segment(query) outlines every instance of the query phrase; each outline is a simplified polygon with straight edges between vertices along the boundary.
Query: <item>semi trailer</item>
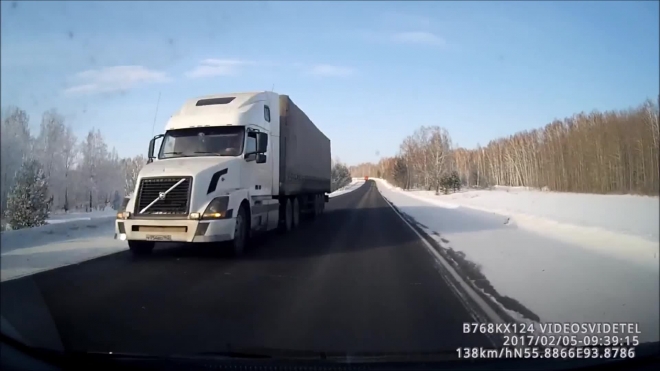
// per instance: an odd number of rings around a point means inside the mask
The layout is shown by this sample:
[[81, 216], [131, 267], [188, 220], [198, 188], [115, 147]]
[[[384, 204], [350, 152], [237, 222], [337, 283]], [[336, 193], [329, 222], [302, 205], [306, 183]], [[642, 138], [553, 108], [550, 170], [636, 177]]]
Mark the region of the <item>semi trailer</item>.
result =
[[[115, 226], [115, 238], [127, 241], [130, 251], [138, 255], [150, 254], [157, 242], [208, 243], [223, 243], [236, 255], [240, 255], [255, 234], [278, 229], [285, 232], [293, 231], [299, 224], [303, 214], [313, 219], [323, 213], [331, 186], [331, 158], [330, 141], [288, 96], [265, 91], [260, 92], [210, 95], [189, 100], [166, 122], [165, 133], [153, 137], [149, 143], [147, 163], [139, 173], [134, 192], [117, 215]], [[157, 154], [154, 153], [157, 140], [161, 140]]]

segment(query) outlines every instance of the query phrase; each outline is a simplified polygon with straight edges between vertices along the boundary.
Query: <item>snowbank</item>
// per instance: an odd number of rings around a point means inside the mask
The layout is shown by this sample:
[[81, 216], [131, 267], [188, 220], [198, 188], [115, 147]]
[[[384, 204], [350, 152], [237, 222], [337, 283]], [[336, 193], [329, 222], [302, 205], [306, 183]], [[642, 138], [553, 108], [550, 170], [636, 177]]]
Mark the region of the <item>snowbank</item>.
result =
[[[659, 293], [658, 244], [647, 239], [654, 231], [646, 225], [648, 217], [657, 220], [657, 205], [654, 211], [643, 202], [629, 202], [635, 196], [602, 196], [570, 194], [566, 196], [554, 193], [536, 192], [469, 191], [454, 195], [436, 196], [432, 193], [419, 191], [407, 192], [391, 186], [382, 180], [375, 180], [383, 196], [417, 223], [447, 254], [471, 269], [473, 284], [485, 292], [490, 284], [495, 290], [498, 304], [519, 319], [545, 322], [638, 322], [642, 331], [639, 341], [657, 341], [659, 336]], [[637, 235], [624, 234], [611, 226], [631, 226], [642, 225]], [[653, 198], [639, 197], [652, 205]], [[577, 215], [563, 210], [572, 209]], [[486, 200], [479, 205], [477, 199]], [[593, 212], [580, 212], [584, 208]]]
[[116, 215], [117, 211], [116, 211], [110, 207], [107, 207], [103, 210], [95, 210], [91, 212], [72, 212], [68, 213], [60, 212], [55, 212], [50, 214], [47, 220], [47, 224], [54, 224], [74, 221], [95, 219], [94, 218], [108, 217]]
[[364, 178], [352, 178], [352, 182], [346, 186], [336, 190], [334, 192], [327, 194], [330, 198], [338, 196], [352, 191], [358, 188], [364, 184], [365, 182]]
[[52, 224], [34, 228], [2, 232], [1, 237], [0, 279], [3, 281], [63, 266], [80, 262], [127, 249], [127, 244], [123, 241], [114, 240], [114, 215], [85, 220], [75, 220], [64, 223]]
[[520, 214], [547, 219], [560, 223], [586, 227], [598, 228], [618, 233], [636, 236], [654, 242], [659, 242], [660, 218], [660, 203], [658, 197], [627, 195], [607, 195], [549, 192], [544, 192], [523, 187], [505, 187], [499, 186], [491, 190], [465, 190], [453, 194], [434, 196], [434, 192], [420, 191], [414, 191], [413, 193], [455, 204], [492, 211], [503, 214]]

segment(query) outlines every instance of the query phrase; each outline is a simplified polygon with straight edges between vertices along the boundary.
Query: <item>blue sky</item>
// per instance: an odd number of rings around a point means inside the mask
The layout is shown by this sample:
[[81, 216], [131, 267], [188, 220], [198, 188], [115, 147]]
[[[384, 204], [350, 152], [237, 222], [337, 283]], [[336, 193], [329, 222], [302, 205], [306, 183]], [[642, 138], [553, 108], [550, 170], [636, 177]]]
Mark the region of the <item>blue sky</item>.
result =
[[151, 135], [158, 94], [162, 93], [154, 132], [161, 132], [169, 116], [189, 98], [212, 93], [267, 90], [288, 94], [332, 140], [333, 156], [351, 164], [378, 159], [376, 155], [394, 155], [402, 139], [423, 124], [447, 127], [455, 143], [469, 148], [582, 111], [624, 109], [659, 95], [659, 2], [516, 2], [504, 3], [472, 2], [176, 2], [18, 2], [1, 2], [1, 106], [16, 105], [28, 111], [35, 132], [43, 110], [57, 108], [81, 137], [92, 127], [100, 128], [108, 143], [124, 155], [144, 154]]

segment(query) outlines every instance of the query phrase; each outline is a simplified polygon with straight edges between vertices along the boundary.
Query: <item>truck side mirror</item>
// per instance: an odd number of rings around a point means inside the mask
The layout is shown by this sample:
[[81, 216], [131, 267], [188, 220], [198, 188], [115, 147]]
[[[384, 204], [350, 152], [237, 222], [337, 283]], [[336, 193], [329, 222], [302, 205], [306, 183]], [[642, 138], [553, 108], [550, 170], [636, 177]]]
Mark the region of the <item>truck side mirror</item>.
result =
[[154, 152], [155, 142], [156, 140], [161, 138], [165, 135], [162, 134], [159, 134], [152, 138], [150, 141], [148, 149], [148, 158], [147, 163], [149, 163], [153, 162], [154, 158]]
[[265, 154], [257, 154], [256, 157], [256, 163], [259, 164], [266, 163], [267, 157]]
[[267, 152], [268, 140], [268, 134], [266, 133], [258, 132], [256, 137], [256, 152], [258, 153], [262, 153], [262, 154]]

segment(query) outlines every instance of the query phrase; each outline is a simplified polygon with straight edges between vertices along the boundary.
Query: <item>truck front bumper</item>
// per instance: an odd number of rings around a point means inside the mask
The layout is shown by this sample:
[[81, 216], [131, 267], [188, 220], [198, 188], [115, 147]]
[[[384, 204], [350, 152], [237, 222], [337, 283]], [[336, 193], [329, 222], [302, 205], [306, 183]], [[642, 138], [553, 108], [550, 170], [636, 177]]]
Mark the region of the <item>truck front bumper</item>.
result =
[[118, 219], [115, 223], [115, 239], [124, 240], [149, 241], [160, 242], [190, 242], [194, 243], [211, 242], [218, 242], [232, 240], [234, 236], [235, 218], [230, 219], [212, 220], [190, 220], [186, 219], [178, 220], [148, 219]]

